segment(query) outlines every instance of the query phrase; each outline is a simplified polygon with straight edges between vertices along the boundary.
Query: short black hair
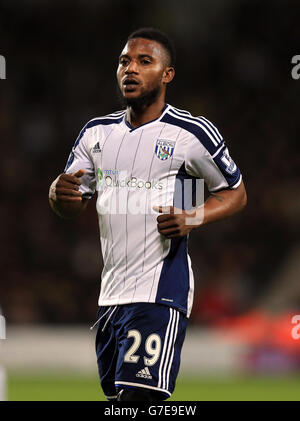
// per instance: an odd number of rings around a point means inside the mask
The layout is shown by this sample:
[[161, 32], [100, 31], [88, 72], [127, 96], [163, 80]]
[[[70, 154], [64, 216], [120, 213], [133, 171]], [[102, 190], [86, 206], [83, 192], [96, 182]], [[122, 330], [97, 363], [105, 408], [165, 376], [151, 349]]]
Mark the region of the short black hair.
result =
[[137, 38], [142, 38], [155, 41], [161, 44], [166, 50], [169, 56], [169, 66], [175, 67], [176, 55], [176, 51], [173, 43], [171, 39], [163, 32], [158, 29], [150, 27], [146, 27], [138, 29], [133, 32], [128, 36], [127, 41]]

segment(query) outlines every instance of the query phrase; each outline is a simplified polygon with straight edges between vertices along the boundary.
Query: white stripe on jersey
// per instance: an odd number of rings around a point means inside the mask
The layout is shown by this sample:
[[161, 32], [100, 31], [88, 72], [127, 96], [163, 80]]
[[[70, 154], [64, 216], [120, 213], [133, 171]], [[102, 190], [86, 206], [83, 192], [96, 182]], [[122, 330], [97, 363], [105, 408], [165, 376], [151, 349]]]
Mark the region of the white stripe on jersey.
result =
[[121, 116], [121, 115], [126, 113], [126, 110], [121, 110], [107, 115], [104, 117], [113, 116]]
[[99, 117], [94, 118], [88, 121], [87, 125], [92, 122], [95, 121], [99, 120], [99, 123], [102, 121], [100, 120], [111, 119], [112, 121], [116, 120], [116, 121], [127, 112], [126, 111], [122, 111], [114, 113]]
[[216, 134], [220, 139], [221, 140], [223, 140], [223, 138], [216, 126], [214, 126], [209, 120], [208, 121], [205, 117], [201, 116], [199, 118], [207, 123]]
[[216, 147], [220, 142], [221, 141], [214, 136], [205, 128], [204, 124], [197, 121], [197, 122], [193, 120], [189, 119], [188, 115], [187, 118], [180, 114], [174, 110], [170, 109], [169, 112], [169, 113], [177, 118], [192, 124], [199, 126], [207, 135]]
[[241, 184], [242, 180], [242, 175], [240, 175], [239, 180], [238, 179], [237, 183], [235, 183], [232, 187], [232, 188], [236, 188]]
[[227, 148], [226, 147], [224, 144], [219, 148], [218, 148], [216, 152], [212, 155], [212, 158], [215, 158], [218, 154], [223, 148]]
[[169, 380], [169, 376], [174, 354], [174, 347], [178, 330], [179, 314], [177, 310], [170, 308], [170, 317], [169, 322], [167, 328], [161, 360], [159, 368], [159, 374], [158, 387], [162, 387], [164, 389], [168, 389]]
[[176, 107], [172, 107], [172, 109], [173, 109], [184, 114], [191, 116], [191, 113], [185, 110], [180, 109]]
[[222, 142], [223, 138], [222, 136], [216, 127], [208, 120], [205, 117], [201, 116], [196, 116], [198, 117], [193, 116], [190, 112], [173, 107], [172, 108], [177, 111], [184, 116], [188, 116], [192, 118], [196, 119], [200, 122], [201, 122], [211, 129], [214, 133], [216, 137], [218, 137]]
[[[126, 212], [126, 234], [125, 253], [125, 264], [124, 281], [124, 285], [125, 285], [127, 273], [127, 269], [128, 261], [127, 257], [128, 251], [128, 214]], [[131, 169], [130, 173], [130, 177], [132, 177], [134, 169], [135, 162], [136, 158], [144, 131], [142, 129], [141, 132], [140, 137], [138, 142], [133, 160]], [[128, 203], [130, 192], [131, 191], [128, 191], [127, 198], [127, 203], [126, 207], [128, 207]], [[146, 235], [145, 233], [145, 242], [146, 240]], [[145, 230], [146, 228], [146, 223], [145, 225]], [[134, 295], [133, 293], [133, 297], [134, 299]]]

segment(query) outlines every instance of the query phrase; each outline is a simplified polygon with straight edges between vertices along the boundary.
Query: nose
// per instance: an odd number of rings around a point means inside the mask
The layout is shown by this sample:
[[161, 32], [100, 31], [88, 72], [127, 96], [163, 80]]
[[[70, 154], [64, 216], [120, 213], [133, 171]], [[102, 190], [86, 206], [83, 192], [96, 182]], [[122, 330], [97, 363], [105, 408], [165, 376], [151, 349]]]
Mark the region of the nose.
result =
[[132, 60], [128, 65], [125, 71], [125, 74], [129, 74], [133, 73], [138, 74], [138, 67], [136, 62]]

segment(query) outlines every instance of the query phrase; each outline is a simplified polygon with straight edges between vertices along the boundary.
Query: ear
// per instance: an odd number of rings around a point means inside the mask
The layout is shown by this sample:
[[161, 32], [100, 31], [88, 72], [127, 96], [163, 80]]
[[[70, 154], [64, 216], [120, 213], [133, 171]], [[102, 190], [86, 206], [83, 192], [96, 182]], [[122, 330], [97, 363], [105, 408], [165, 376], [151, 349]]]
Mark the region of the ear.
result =
[[162, 81], [167, 84], [168, 83], [170, 83], [173, 79], [175, 75], [175, 69], [172, 67], [166, 67], [164, 71]]

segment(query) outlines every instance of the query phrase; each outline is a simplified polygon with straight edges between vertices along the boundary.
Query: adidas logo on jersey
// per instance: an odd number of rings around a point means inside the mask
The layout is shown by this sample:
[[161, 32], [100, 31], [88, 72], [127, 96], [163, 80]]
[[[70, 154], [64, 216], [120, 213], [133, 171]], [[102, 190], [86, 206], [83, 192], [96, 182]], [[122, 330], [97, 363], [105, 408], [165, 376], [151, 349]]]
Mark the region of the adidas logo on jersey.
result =
[[145, 367], [145, 368], [139, 371], [136, 375], [136, 377], [139, 377], [148, 379], [152, 379], [152, 377], [148, 368], [149, 367]]
[[98, 141], [96, 144], [92, 149], [92, 153], [97, 153], [101, 152], [101, 149]]

